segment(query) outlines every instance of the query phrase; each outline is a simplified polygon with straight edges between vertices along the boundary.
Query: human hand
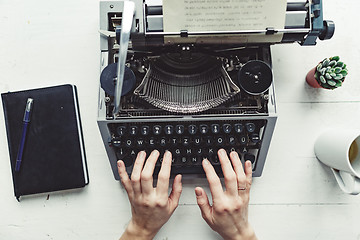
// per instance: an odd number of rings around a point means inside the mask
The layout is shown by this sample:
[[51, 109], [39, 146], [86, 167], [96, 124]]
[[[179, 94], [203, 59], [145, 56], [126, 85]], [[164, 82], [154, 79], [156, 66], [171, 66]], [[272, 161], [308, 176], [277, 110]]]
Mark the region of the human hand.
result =
[[178, 205], [182, 189], [181, 179], [181, 175], [177, 175], [174, 180], [172, 188], [172, 192], [168, 195], [169, 182], [172, 157], [171, 153], [168, 151], [165, 152], [160, 171], [158, 175], [157, 187], [153, 188], [153, 173], [156, 162], [159, 156], [159, 152], [155, 149], [145, 162], [146, 154], [144, 151], [139, 152], [135, 161], [130, 180], [125, 168], [124, 162], [120, 160], [118, 162], [118, 171], [123, 185], [127, 192], [131, 206], [132, 218], [124, 233], [120, 239], [125, 240], [129, 239], [133, 240], [138, 239], [152, 239], [163, 225], [166, 223]]
[[223, 190], [220, 180], [213, 167], [207, 159], [204, 159], [202, 163], [211, 191], [213, 205], [209, 205], [209, 200], [204, 190], [199, 187], [195, 188], [196, 197], [203, 218], [213, 230], [217, 232], [226, 240], [230, 240], [257, 239], [253, 230], [248, 221], [248, 213], [249, 193], [252, 181], [252, 171], [251, 162], [247, 161], [245, 164], [245, 173], [244, 171], [238, 154], [234, 151], [230, 153], [231, 164], [225, 149], [219, 149], [218, 154], [224, 177], [226, 191]]

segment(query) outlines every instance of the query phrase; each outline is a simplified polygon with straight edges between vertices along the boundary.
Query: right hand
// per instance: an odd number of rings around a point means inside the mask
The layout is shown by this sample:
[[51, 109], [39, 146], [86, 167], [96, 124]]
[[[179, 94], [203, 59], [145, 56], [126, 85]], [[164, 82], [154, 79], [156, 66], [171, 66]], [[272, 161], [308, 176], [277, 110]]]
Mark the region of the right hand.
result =
[[209, 184], [213, 202], [212, 206], [210, 205], [209, 200], [204, 190], [200, 187], [195, 188], [195, 192], [198, 204], [203, 218], [213, 230], [217, 232], [226, 240], [230, 240], [257, 239], [255, 234], [248, 221], [248, 213], [249, 193], [252, 181], [252, 171], [251, 162], [247, 161], [245, 164], [245, 173], [244, 171], [238, 154], [234, 151], [230, 153], [231, 163], [226, 152], [224, 149], [219, 149], [218, 154], [224, 177], [226, 190], [224, 192], [220, 180], [210, 162], [205, 158], [202, 163]]

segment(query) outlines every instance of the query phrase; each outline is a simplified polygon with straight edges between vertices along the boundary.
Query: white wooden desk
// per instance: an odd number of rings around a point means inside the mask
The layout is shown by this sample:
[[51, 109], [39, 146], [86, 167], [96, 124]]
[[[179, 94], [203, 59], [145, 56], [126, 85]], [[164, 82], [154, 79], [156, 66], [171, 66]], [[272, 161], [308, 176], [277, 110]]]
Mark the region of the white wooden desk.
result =
[[[278, 120], [262, 177], [255, 179], [251, 192], [250, 221], [260, 239], [351, 239], [360, 240], [360, 196], [346, 195], [339, 189], [331, 172], [316, 160], [313, 151], [313, 145], [316, 138], [324, 129], [348, 127], [360, 128], [360, 33], [358, 25], [360, 2], [356, 0], [342, 1], [323, 1], [325, 19], [333, 20], [336, 25], [335, 35], [330, 41], [318, 42], [316, 47], [302, 47], [297, 44], [272, 46], [272, 54], [278, 112]], [[23, 198], [20, 204], [14, 198], [3, 113], [1, 104], [0, 125], [0, 239], [118, 239], [130, 218], [129, 205], [125, 191], [113, 177], [96, 122], [99, 79], [99, 13], [97, 0], [57, 1], [34, 0], [30, 1], [1, 0], [0, 8], [0, 92], [21, 90], [67, 83], [72, 83], [78, 86], [80, 106], [90, 178], [90, 184], [84, 190], [53, 193], [31, 197]], [[195, 199], [194, 188], [199, 185], [208, 188], [205, 180], [184, 180], [180, 205], [170, 220], [157, 235], [155, 239], [221, 239], [203, 222]], [[350, 72], [342, 88], [334, 91], [311, 89], [304, 81], [306, 73], [322, 58], [338, 55], [347, 63]]]

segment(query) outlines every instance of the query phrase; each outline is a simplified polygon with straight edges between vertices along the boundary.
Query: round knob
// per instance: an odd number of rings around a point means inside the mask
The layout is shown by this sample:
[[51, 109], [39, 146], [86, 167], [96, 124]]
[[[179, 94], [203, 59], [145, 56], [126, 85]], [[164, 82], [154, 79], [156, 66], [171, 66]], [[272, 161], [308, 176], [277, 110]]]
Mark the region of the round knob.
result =
[[333, 21], [329, 20], [324, 20], [323, 23], [323, 29], [319, 37], [320, 40], [324, 40], [331, 39], [334, 34], [335, 29], [335, 25]]

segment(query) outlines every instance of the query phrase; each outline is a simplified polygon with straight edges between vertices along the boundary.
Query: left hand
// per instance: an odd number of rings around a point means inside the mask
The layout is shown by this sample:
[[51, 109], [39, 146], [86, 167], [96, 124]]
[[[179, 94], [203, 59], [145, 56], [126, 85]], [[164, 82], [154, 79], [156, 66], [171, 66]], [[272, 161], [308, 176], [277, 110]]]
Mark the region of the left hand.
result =
[[130, 180], [125, 168], [124, 162], [120, 160], [118, 162], [118, 171], [123, 185], [127, 192], [131, 206], [132, 214], [132, 218], [124, 234], [120, 239], [152, 239], [160, 229], [168, 220], [175, 210], [177, 208], [182, 189], [181, 179], [181, 175], [176, 176], [173, 183], [172, 192], [168, 195], [169, 182], [172, 157], [170, 151], [165, 152], [160, 171], [158, 175], [157, 187], [153, 188], [153, 173], [159, 154], [158, 150], [154, 150], [145, 162], [146, 153], [143, 151], [139, 152], [134, 164], [134, 165]]

